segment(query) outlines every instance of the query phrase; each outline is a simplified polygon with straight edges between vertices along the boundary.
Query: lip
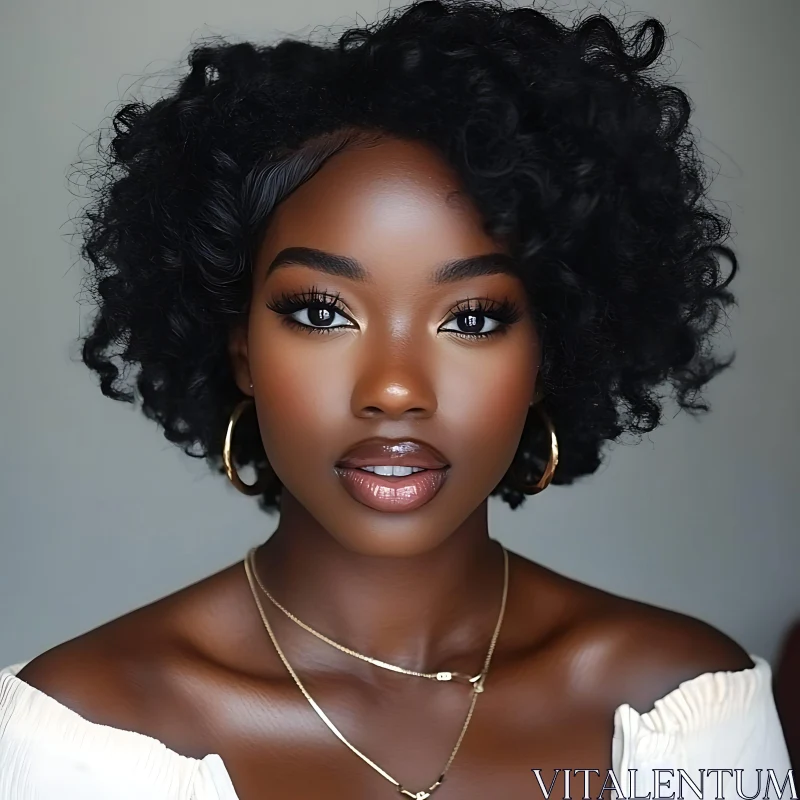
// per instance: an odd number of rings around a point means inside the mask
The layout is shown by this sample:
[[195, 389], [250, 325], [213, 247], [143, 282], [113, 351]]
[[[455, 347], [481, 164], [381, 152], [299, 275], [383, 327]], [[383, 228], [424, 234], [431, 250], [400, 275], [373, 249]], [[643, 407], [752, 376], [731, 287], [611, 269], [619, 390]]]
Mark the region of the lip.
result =
[[[431, 500], [443, 486], [449, 472], [449, 465], [440, 452], [427, 443], [415, 440], [369, 439], [351, 448], [335, 466], [335, 471], [346, 491], [359, 503], [375, 510], [386, 512], [406, 512], [421, 507]], [[424, 471], [405, 476], [382, 476], [361, 469], [370, 466], [402, 466], [420, 468]]]
[[417, 467], [431, 470], [447, 468], [449, 464], [439, 451], [428, 443], [412, 439], [396, 440], [381, 438], [374, 438], [363, 441], [352, 448], [337, 463], [336, 467], [357, 469], [367, 466], [379, 466], [384, 465]]

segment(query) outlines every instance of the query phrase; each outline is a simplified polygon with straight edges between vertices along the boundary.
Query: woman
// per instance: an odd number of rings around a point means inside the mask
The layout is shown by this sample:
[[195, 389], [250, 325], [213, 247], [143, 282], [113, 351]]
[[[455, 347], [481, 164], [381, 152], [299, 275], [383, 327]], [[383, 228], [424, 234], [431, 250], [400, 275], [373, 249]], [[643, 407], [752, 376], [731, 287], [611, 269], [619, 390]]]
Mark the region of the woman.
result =
[[[506, 551], [487, 530], [487, 498], [497, 494], [513, 508], [552, 484], [567, 484], [598, 469], [604, 442], [658, 425], [665, 385], [685, 410], [703, 412], [702, 387], [726, 365], [711, 353], [711, 334], [731, 295], [727, 224], [704, 200], [707, 182], [689, 127], [686, 94], [656, 78], [666, 34], [655, 19], [626, 30], [599, 15], [567, 27], [533, 8], [508, 9], [493, 3], [422, 2], [343, 36], [333, 48], [286, 40], [272, 47], [220, 44], [193, 52], [190, 73], [173, 94], [152, 105], [130, 104], [115, 114], [107, 177], [87, 213], [84, 251], [99, 309], [82, 354], [108, 397], [139, 402], [170, 440], [218, 465], [238, 489], [281, 513], [275, 535], [234, 566], [4, 672], [0, 686], [0, 798], [157, 798], [205, 800], [280, 798], [527, 798], [552, 789], [562, 796], [669, 793], [652, 769], [744, 769], [744, 790], [752, 796], [756, 769], [773, 769], [781, 782], [789, 766], [765, 661], [698, 620], [601, 592]], [[731, 777], [719, 796], [736, 797]]]

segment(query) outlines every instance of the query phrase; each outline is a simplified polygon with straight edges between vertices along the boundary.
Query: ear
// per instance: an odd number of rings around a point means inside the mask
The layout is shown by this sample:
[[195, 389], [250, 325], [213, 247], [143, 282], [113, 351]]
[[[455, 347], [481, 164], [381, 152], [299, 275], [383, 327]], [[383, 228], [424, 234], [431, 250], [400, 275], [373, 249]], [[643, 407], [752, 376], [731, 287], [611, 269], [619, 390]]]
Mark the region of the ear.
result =
[[252, 378], [250, 372], [248, 352], [248, 339], [247, 324], [242, 324], [235, 327], [229, 335], [229, 342], [228, 347], [234, 379], [238, 387], [245, 395], [252, 396], [253, 392]]

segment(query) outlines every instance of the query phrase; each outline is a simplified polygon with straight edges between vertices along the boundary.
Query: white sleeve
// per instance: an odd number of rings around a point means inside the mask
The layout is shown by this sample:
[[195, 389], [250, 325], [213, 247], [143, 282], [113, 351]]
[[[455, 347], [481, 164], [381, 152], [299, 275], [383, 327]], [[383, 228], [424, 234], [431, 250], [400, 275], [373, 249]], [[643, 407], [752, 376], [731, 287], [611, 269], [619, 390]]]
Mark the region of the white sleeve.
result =
[[160, 800], [237, 800], [232, 785], [219, 756], [211, 755], [201, 760], [181, 756], [157, 740], [141, 734], [92, 723], [45, 694], [17, 678], [15, 674], [22, 664], [0, 670], [0, 800]]
[[[612, 752], [613, 770], [626, 797], [641, 796], [651, 793], [652, 798], [673, 796], [687, 800], [698, 798], [697, 790], [685, 778], [690, 778], [708, 800], [749, 797], [798, 798], [784, 737], [773, 696], [771, 668], [764, 659], [751, 655], [755, 667], [741, 671], [707, 673], [686, 682], [655, 703], [651, 711], [641, 715], [626, 703], [615, 710]], [[636, 770], [634, 785], [629, 770]]]

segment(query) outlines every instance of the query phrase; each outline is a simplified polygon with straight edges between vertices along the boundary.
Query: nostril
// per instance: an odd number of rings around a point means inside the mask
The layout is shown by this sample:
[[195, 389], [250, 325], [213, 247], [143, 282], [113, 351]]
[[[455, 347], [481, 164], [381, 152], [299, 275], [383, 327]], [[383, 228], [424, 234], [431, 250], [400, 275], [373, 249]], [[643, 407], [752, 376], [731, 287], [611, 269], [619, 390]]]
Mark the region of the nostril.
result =
[[371, 405], [362, 407], [360, 414], [363, 416], [370, 417], [387, 415], [391, 417], [409, 417], [427, 416], [430, 412], [422, 407], [411, 407], [397, 412], [393, 409], [387, 408], [382, 408], [378, 406]]

